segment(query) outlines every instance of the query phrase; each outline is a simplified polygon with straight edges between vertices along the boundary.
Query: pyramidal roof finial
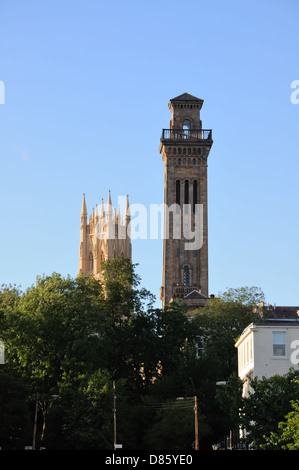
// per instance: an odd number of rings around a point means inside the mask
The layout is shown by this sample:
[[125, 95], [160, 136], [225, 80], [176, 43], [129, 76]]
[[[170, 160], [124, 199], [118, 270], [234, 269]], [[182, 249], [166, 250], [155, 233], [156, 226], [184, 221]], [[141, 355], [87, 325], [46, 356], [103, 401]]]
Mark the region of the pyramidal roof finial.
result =
[[127, 195], [126, 205], [125, 212], [125, 217], [130, 217], [130, 213], [129, 202], [129, 196]]
[[83, 193], [83, 198], [81, 210], [81, 215], [86, 215], [87, 217], [87, 211], [85, 199], [85, 193]]
[[107, 208], [106, 210], [107, 214], [112, 214], [113, 210], [112, 206], [111, 197], [110, 191], [109, 189], [108, 198], [107, 204]]

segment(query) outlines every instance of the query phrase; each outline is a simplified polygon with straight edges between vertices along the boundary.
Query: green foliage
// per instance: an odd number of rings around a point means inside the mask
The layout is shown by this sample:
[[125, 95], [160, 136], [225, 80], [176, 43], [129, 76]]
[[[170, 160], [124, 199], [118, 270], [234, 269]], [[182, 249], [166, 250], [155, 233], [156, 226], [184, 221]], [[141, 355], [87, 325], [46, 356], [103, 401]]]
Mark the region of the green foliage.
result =
[[[194, 449], [195, 431], [194, 398], [190, 397], [186, 399], [167, 401], [156, 404], [152, 402], [152, 407], [156, 407], [156, 416], [153, 424], [148, 430], [146, 438], [148, 447], [153, 450], [179, 450], [184, 449], [188, 450]], [[204, 436], [208, 434], [210, 430], [204, 417], [199, 414], [197, 426], [198, 426], [199, 440]]]
[[[24, 442], [31, 444], [35, 396], [39, 395], [37, 445], [52, 449], [113, 449], [113, 401], [112, 382], [116, 380], [118, 441], [127, 449], [148, 449], [153, 448], [190, 449], [194, 440], [194, 409], [178, 409], [176, 397], [198, 397], [199, 434], [201, 448], [207, 448], [233, 426], [237, 426], [238, 384], [231, 379], [226, 396], [216, 393], [216, 381], [228, 379], [237, 369], [235, 341], [242, 331], [257, 315], [248, 299], [254, 297], [253, 292], [227, 293], [225, 298], [211, 299], [200, 313], [190, 316], [183, 302], [173, 302], [163, 309], [152, 308], [154, 298], [146, 289], [140, 288], [140, 279], [129, 259], [117, 258], [104, 263], [101, 282], [92, 276], [64, 277], [56, 273], [36, 278], [36, 283], [23, 293], [15, 287], [2, 287], [0, 294], [0, 318], [1, 338], [4, 342], [6, 359], [1, 392], [6, 401], [1, 410], [3, 426], [0, 435], [0, 444], [7, 448], [22, 448]], [[11, 392], [12, 376], [16, 381], [15, 393], [10, 392], [10, 401], [5, 393], [5, 383]]]
[[227, 302], [234, 302], [251, 307], [258, 306], [260, 302], [264, 302], [265, 298], [264, 294], [261, 289], [261, 288], [253, 286], [251, 287], [245, 286], [247, 287], [234, 288], [230, 288], [224, 292], [219, 294], [219, 298]]
[[16, 449], [26, 444], [27, 433], [30, 425], [30, 413], [27, 404], [27, 398], [30, 393], [29, 386], [17, 375], [9, 371], [7, 366], [2, 365], [0, 369], [0, 443], [3, 448]]
[[291, 400], [290, 402], [293, 411], [291, 411], [285, 416], [285, 421], [279, 422], [278, 426], [278, 430], [276, 433], [272, 432], [270, 433], [270, 437], [265, 439], [267, 444], [260, 446], [264, 449], [295, 450], [299, 450], [299, 400]]
[[243, 401], [242, 396], [243, 382], [236, 374], [232, 374], [228, 379], [228, 381], [224, 384], [220, 384], [217, 388], [217, 400], [219, 404], [221, 409], [227, 414], [229, 418], [227, 422], [231, 430], [234, 427], [239, 427], [240, 421], [240, 410], [242, 406]]
[[216, 368], [219, 372], [218, 381], [228, 377], [233, 373], [237, 371], [237, 351], [235, 347], [235, 343], [237, 339], [241, 334], [245, 327], [257, 318], [257, 314], [253, 309], [251, 305], [244, 304], [234, 300], [226, 301], [220, 298], [209, 299], [202, 311], [195, 316], [192, 321], [192, 325], [199, 340], [198, 344], [203, 357], [212, 357]]
[[279, 424], [291, 411], [292, 401], [299, 400], [299, 385], [298, 381], [299, 375], [299, 371], [291, 369], [288, 373], [282, 376], [277, 375], [267, 378], [263, 377], [262, 379], [255, 378], [250, 380], [249, 383], [252, 391], [248, 397], [243, 400], [243, 405], [241, 413], [242, 417], [242, 426], [247, 430], [247, 441], [256, 449], [262, 449], [269, 447], [269, 443], [273, 444], [279, 435]]
[[[106, 449], [112, 448], [113, 438], [113, 420], [111, 411], [112, 407], [111, 394], [111, 378], [106, 371], [99, 370], [87, 376], [80, 377], [76, 382], [76, 387], [70, 383], [66, 384], [60, 391], [60, 396], [56, 406], [59, 407], [61, 415], [61, 439], [59, 444], [55, 443], [55, 447], [91, 450]], [[53, 433], [53, 426], [49, 430], [48, 442], [51, 444], [51, 433]]]

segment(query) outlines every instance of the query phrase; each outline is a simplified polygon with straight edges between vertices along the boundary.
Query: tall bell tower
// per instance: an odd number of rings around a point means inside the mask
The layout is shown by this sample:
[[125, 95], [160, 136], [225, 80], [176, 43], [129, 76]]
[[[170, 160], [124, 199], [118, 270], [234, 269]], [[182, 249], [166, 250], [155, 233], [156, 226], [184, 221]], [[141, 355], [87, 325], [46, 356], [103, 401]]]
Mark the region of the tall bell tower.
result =
[[[159, 148], [164, 165], [164, 225], [162, 286], [159, 292], [163, 307], [173, 299], [180, 298], [186, 303], [191, 310], [204, 305], [208, 296], [208, 227], [207, 204], [207, 159], [213, 143], [211, 130], [203, 129], [200, 113], [203, 104], [203, 100], [189, 94], [185, 93], [169, 101], [169, 108], [172, 115], [169, 129], [163, 129]], [[194, 235], [192, 244], [190, 235]], [[189, 225], [189, 231], [184, 229]]]

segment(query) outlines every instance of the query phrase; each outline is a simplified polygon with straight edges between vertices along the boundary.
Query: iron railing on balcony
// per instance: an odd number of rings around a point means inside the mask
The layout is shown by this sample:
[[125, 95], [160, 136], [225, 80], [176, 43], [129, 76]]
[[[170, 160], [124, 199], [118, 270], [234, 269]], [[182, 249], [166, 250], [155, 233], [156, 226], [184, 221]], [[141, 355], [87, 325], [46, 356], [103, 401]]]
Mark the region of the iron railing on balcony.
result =
[[191, 139], [198, 140], [212, 140], [212, 130], [210, 129], [163, 129], [162, 132], [161, 140], [193, 140]]
[[188, 294], [195, 290], [198, 291], [198, 287], [196, 286], [176, 286], [174, 289], [174, 296], [177, 297], [183, 297]]

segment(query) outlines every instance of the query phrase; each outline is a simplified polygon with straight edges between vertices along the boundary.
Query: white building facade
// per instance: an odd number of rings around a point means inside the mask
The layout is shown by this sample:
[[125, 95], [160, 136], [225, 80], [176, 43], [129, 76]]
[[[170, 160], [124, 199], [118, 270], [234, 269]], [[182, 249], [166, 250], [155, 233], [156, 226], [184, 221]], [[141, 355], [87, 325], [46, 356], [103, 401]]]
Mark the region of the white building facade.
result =
[[262, 323], [257, 322], [251, 324], [245, 329], [235, 345], [238, 350], [238, 376], [244, 381], [243, 390], [243, 395], [246, 396], [250, 392], [247, 379], [249, 377], [267, 378], [277, 374], [282, 375], [287, 374], [290, 368], [299, 368], [299, 318], [297, 319], [269, 319]]

